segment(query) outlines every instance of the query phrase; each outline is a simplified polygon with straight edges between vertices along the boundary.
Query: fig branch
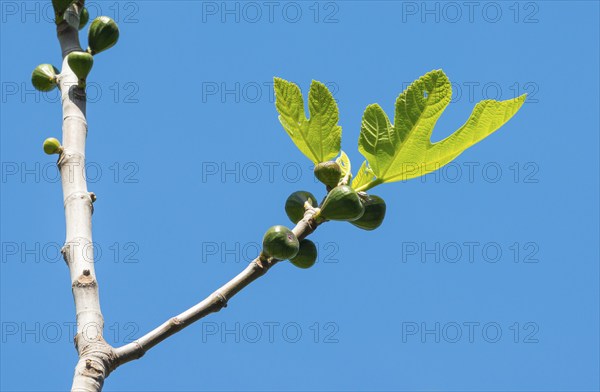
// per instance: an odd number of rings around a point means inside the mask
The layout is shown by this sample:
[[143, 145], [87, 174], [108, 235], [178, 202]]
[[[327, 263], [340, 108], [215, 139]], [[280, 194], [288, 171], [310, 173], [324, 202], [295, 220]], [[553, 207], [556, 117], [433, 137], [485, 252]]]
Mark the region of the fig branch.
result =
[[180, 314], [170, 319], [137, 340], [114, 350], [116, 358], [114, 368], [141, 357], [150, 349], [169, 337], [208, 315], [224, 308], [232, 297], [258, 278], [266, 274], [269, 269], [282, 260], [289, 259], [291, 263], [300, 268], [309, 268], [316, 263], [317, 251], [315, 244], [306, 238], [315, 231], [319, 225], [329, 220], [350, 221], [356, 226], [368, 230], [374, 229], [382, 223], [385, 212], [385, 202], [380, 198], [358, 193], [344, 183], [348, 180], [348, 176], [343, 176], [339, 165], [335, 162], [329, 162], [325, 165], [316, 165], [315, 176], [323, 181], [329, 191], [323, 203], [318, 207], [315, 196], [306, 191], [298, 191], [291, 194], [285, 204], [285, 210], [290, 220], [296, 224], [292, 230], [280, 225], [271, 227], [264, 235], [261, 253], [242, 272], [202, 301]]
[[61, 46], [63, 62], [61, 71], [49, 64], [39, 65], [32, 74], [32, 83], [39, 91], [49, 91], [57, 87], [61, 90], [63, 111], [63, 143], [52, 136], [44, 141], [43, 150], [48, 154], [57, 154], [63, 189], [67, 232], [63, 254], [70, 271], [77, 318], [77, 331], [75, 343], [79, 356], [72, 384], [72, 391], [101, 391], [105, 378], [120, 365], [141, 357], [151, 348], [200, 319], [225, 307], [230, 299], [252, 282], [262, 276], [279, 261], [288, 259], [299, 268], [308, 268], [315, 264], [317, 256], [316, 244], [305, 238], [326, 220], [355, 220], [364, 214], [365, 208], [358, 195], [347, 184], [352, 174], [342, 175], [342, 168], [335, 162], [325, 162], [316, 166], [314, 175], [325, 184], [328, 194], [320, 207], [311, 192], [295, 191], [286, 202], [285, 209], [288, 217], [297, 225], [291, 230], [283, 226], [273, 226], [264, 235], [262, 252], [242, 272], [202, 301], [133, 342], [115, 349], [103, 339], [103, 317], [100, 307], [98, 284], [94, 267], [91, 217], [96, 196], [87, 190], [85, 172], [85, 152], [87, 131], [86, 110], [86, 80], [93, 66], [94, 56], [114, 45], [118, 41], [119, 32], [116, 23], [108, 17], [100, 17], [92, 21], [88, 33], [89, 48], [83, 52], [79, 42], [78, 30], [85, 26], [86, 12], [82, 3], [68, 0], [54, 0], [58, 39]]
[[525, 101], [525, 96], [505, 101], [486, 100], [478, 103], [466, 123], [452, 135], [436, 143], [431, 143], [433, 128], [451, 98], [452, 87], [442, 70], [431, 71], [410, 85], [396, 100], [396, 117], [393, 124], [378, 104], [369, 105], [363, 116], [358, 146], [360, 152], [366, 159], [353, 178], [350, 159], [341, 149], [341, 131], [337, 103], [324, 83], [313, 81], [308, 92], [308, 107], [311, 118], [306, 118], [304, 96], [296, 84], [277, 77], [274, 82], [276, 106], [281, 124], [299, 150], [315, 164], [314, 176], [325, 185], [326, 196], [320, 204], [309, 191], [295, 191], [285, 202], [285, 213], [296, 226], [292, 229], [279, 225], [270, 228], [264, 233], [261, 254], [234, 278], [200, 302], [131, 343], [115, 349], [103, 339], [104, 320], [100, 306], [98, 283], [94, 267], [92, 233], [92, 214], [96, 196], [88, 191], [85, 174], [85, 152], [88, 127], [86, 119], [86, 80], [93, 67], [95, 56], [116, 44], [119, 37], [119, 27], [110, 17], [100, 16], [91, 22], [88, 31], [88, 48], [84, 51], [79, 44], [79, 31], [87, 24], [89, 16], [82, 0], [52, 0], [58, 37], [62, 52], [62, 67], [60, 71], [51, 64], [42, 64], [34, 69], [31, 79], [35, 88], [44, 92], [60, 88], [63, 110], [62, 143], [54, 137], [47, 138], [42, 145], [45, 153], [59, 155], [57, 163], [61, 177], [66, 221], [66, 238], [62, 253], [69, 269], [77, 322], [75, 346], [79, 356], [72, 383], [72, 391], [91, 392], [101, 391], [106, 377], [120, 365], [139, 358], [156, 345], [200, 319], [225, 307], [230, 299], [282, 260], [289, 260], [294, 266], [304, 269], [312, 267], [317, 260], [317, 247], [307, 237], [326, 221], [346, 221], [363, 230], [374, 230], [382, 224], [386, 213], [386, 203], [379, 197], [365, 192], [380, 184], [415, 178], [436, 170], [450, 162], [465, 150], [497, 130], [517, 112]]
[[264, 235], [262, 250], [259, 256], [250, 263], [242, 272], [202, 301], [180, 314], [168, 320], [155, 329], [133, 342], [115, 349], [116, 361], [115, 367], [143, 356], [148, 350], [186, 327], [208, 315], [224, 308], [232, 297], [252, 282], [265, 274], [273, 266], [280, 261], [289, 259], [291, 263], [300, 268], [310, 268], [316, 262], [317, 252], [315, 244], [306, 238], [315, 231], [319, 225], [329, 220], [349, 221], [356, 226], [366, 230], [373, 230], [381, 224], [385, 215], [385, 201], [374, 195], [359, 194], [346, 184], [349, 180], [350, 175], [344, 175], [339, 164], [332, 161], [315, 167], [315, 176], [324, 183], [328, 191], [325, 199], [321, 205], [317, 206], [316, 198], [308, 191], [298, 191], [291, 194], [286, 201], [285, 210], [290, 220], [297, 224], [292, 230], [280, 225], [271, 227]]
[[[63, 145], [58, 149], [60, 153], [58, 163], [61, 175], [64, 199], [66, 222], [66, 243], [62, 251], [70, 271], [76, 311], [77, 329], [75, 344], [80, 357], [76, 366], [72, 387], [73, 391], [98, 391], [102, 387], [103, 381], [109, 371], [109, 365], [113, 356], [111, 347], [104, 341], [102, 333], [104, 323], [100, 305], [98, 285], [94, 268], [92, 234], [92, 219], [94, 197], [88, 192], [85, 178], [85, 148], [87, 131], [86, 112], [86, 95], [79, 78], [69, 64], [70, 54], [81, 53], [77, 30], [64, 21], [58, 25], [58, 38], [61, 45], [63, 56], [62, 70], [57, 79], [62, 96], [63, 114]], [[50, 143], [46, 142], [45, 147]]]
[[89, 15], [83, 5], [83, 0], [53, 0], [58, 39], [62, 54], [62, 65], [60, 73], [57, 68], [49, 64], [42, 64], [35, 68], [32, 74], [32, 83], [37, 90], [46, 92], [58, 87], [61, 94], [63, 112], [62, 133], [62, 144], [54, 137], [47, 138], [43, 144], [44, 153], [60, 155], [57, 163], [61, 177], [66, 223], [66, 240], [61, 251], [69, 269], [75, 306], [77, 327], [75, 338], [75, 346], [79, 356], [75, 369], [72, 385], [72, 391], [100, 391], [105, 378], [111, 370], [114, 359], [113, 349], [103, 338], [104, 321], [100, 305], [98, 285], [94, 265], [92, 234], [92, 212], [96, 196], [88, 191], [85, 173], [85, 151], [87, 134], [85, 81], [93, 66], [93, 55], [109, 48], [117, 42], [119, 33], [116, 23], [110, 18], [102, 17], [95, 19], [90, 25], [88, 37], [89, 47], [86, 52], [81, 49], [78, 31], [86, 25]]
[[[116, 367], [141, 357], [150, 349], [169, 337], [208, 315], [219, 311], [227, 306], [229, 300], [252, 282], [264, 275], [267, 271], [281, 260], [270, 257], [263, 253], [256, 258], [239, 274], [199, 303], [178, 315], [168, 320], [155, 329], [135, 341], [115, 349], [116, 361]], [[318, 224], [314, 217], [316, 209], [307, 209], [306, 214], [291, 231], [300, 242], [317, 229]]]

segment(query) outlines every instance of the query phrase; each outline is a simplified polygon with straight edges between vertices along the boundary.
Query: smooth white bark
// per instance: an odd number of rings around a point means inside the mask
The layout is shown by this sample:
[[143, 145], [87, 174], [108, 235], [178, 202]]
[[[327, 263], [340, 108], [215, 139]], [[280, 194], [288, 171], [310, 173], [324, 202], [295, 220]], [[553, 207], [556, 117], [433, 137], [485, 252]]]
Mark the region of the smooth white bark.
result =
[[100, 392], [105, 378], [108, 374], [114, 353], [112, 348], [103, 339], [104, 322], [100, 306], [98, 287], [95, 273], [92, 234], [92, 222], [93, 204], [92, 195], [88, 192], [85, 174], [85, 152], [87, 132], [85, 91], [77, 87], [77, 78], [69, 67], [65, 57], [71, 52], [81, 50], [77, 31], [63, 22], [57, 26], [58, 37], [62, 50], [63, 62], [58, 81], [62, 99], [63, 119], [62, 151], [59, 157], [58, 164], [61, 176], [66, 224], [66, 238], [62, 253], [69, 268], [76, 313], [77, 330], [75, 345], [79, 355], [79, 360], [76, 366], [72, 387], [73, 391]]

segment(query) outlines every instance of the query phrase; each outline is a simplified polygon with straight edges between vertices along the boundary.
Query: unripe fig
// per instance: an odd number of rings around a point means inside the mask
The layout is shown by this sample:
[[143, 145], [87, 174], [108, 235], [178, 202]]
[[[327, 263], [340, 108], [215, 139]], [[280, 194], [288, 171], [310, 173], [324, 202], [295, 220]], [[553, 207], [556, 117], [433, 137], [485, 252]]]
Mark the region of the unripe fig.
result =
[[105, 16], [101, 16], [94, 19], [90, 25], [88, 32], [88, 40], [89, 50], [92, 55], [99, 53], [113, 46], [117, 43], [119, 36], [119, 30], [115, 21], [109, 17]]
[[[365, 230], [373, 230], [379, 227], [382, 223], [384, 219], [386, 211], [386, 205], [384, 200], [378, 196], [374, 195], [365, 195], [366, 196], [361, 197], [365, 210], [363, 215], [358, 219], [351, 222], [354, 225]], [[358, 196], [362, 196], [360, 192]]]
[[311, 241], [307, 239], [303, 239], [299, 244], [299, 250], [296, 256], [290, 259], [290, 262], [297, 267], [305, 269], [312, 267], [315, 263], [317, 258], [317, 249], [315, 244]]
[[85, 81], [87, 77], [93, 66], [93, 57], [90, 53], [84, 52], [71, 52], [67, 57], [67, 61], [69, 66], [73, 71], [80, 81]]
[[304, 217], [305, 209], [304, 205], [308, 201], [311, 206], [316, 207], [318, 206], [316, 199], [310, 192], [304, 191], [296, 191], [289, 196], [286, 201], [285, 206], [285, 210], [288, 217], [293, 223], [298, 223]]
[[49, 155], [61, 153], [60, 152], [62, 149], [60, 142], [55, 138], [48, 138], [44, 141], [43, 145], [43, 149], [45, 153]]
[[83, 7], [80, 13], [79, 18], [79, 30], [83, 29], [88, 22], [89, 20], [89, 13], [87, 9], [88, 8]]
[[34, 87], [38, 90], [43, 92], [47, 92], [53, 90], [57, 85], [57, 75], [60, 71], [50, 64], [41, 64], [36, 67], [32, 73], [31, 81]]
[[263, 238], [263, 252], [267, 255], [276, 259], [283, 260], [296, 256], [299, 250], [299, 242], [295, 234], [285, 226], [277, 225], [268, 229]]
[[328, 161], [317, 164], [314, 169], [314, 174], [317, 179], [324, 184], [332, 188], [336, 187], [338, 184], [342, 175], [342, 170], [338, 163], [332, 161]]
[[321, 208], [320, 216], [328, 220], [347, 221], [353, 221], [361, 217], [364, 212], [364, 207], [356, 191], [349, 186], [345, 185], [341, 185], [336, 187], [330, 191]]

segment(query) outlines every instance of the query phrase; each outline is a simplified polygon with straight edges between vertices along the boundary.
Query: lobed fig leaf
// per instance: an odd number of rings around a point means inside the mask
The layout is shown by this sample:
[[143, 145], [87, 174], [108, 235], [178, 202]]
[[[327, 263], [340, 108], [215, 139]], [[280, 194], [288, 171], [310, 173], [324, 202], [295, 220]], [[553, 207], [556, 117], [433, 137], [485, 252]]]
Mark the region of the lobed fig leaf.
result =
[[328, 88], [322, 82], [312, 81], [308, 96], [308, 104], [310, 119], [306, 118], [302, 93], [297, 85], [280, 78], [274, 78], [274, 85], [276, 104], [280, 122], [299, 150], [315, 164], [333, 159], [340, 153], [341, 145], [341, 128], [338, 124], [339, 114], [336, 102]]
[[509, 120], [522, 107], [527, 95], [505, 101], [485, 100], [478, 103], [466, 123], [452, 135], [440, 141], [432, 143], [431, 138], [435, 124], [451, 100], [452, 87], [446, 75], [440, 69], [428, 73], [410, 85], [396, 100], [394, 124], [392, 125], [382, 108], [378, 104], [369, 105], [364, 112], [359, 140], [359, 151], [364, 155], [377, 179], [355, 189], [366, 190], [378, 184], [405, 180], [421, 176], [436, 170], [450, 162], [467, 149], [496, 131]]

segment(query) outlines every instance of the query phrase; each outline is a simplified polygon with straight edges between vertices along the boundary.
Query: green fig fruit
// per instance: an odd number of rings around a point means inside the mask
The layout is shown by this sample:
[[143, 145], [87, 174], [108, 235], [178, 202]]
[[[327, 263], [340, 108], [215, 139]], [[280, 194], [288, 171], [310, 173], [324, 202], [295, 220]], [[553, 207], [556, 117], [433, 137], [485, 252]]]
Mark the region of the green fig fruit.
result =
[[71, 4], [75, 2], [75, 0], [52, 0], [53, 7], [56, 15], [62, 18], [62, 16]]
[[[364, 214], [358, 219], [351, 222], [354, 225], [365, 230], [373, 230], [379, 227], [382, 223], [384, 219], [386, 211], [386, 206], [385, 202], [381, 197], [374, 195], [365, 195], [365, 196], [361, 198], [365, 209]], [[360, 192], [358, 196], [362, 196]]]
[[71, 52], [67, 57], [67, 61], [69, 66], [73, 71], [80, 81], [85, 81], [87, 77], [93, 66], [93, 57], [90, 53], [84, 52]]
[[320, 213], [320, 216], [328, 220], [347, 221], [353, 221], [360, 218], [363, 214], [365, 210], [359, 196], [356, 191], [349, 186], [345, 185], [341, 185], [336, 187], [330, 191], [322, 205]]
[[277, 225], [268, 229], [263, 238], [263, 252], [267, 255], [276, 259], [283, 260], [296, 256], [299, 250], [299, 242], [295, 234], [285, 226]]
[[307, 239], [303, 239], [299, 244], [299, 250], [296, 256], [290, 259], [290, 262], [297, 267], [305, 269], [312, 267], [315, 263], [317, 258], [317, 249], [315, 244], [311, 241]]
[[317, 179], [324, 184], [332, 188], [336, 187], [338, 184], [342, 175], [342, 170], [338, 163], [332, 161], [328, 161], [317, 164], [314, 169], [314, 174]]
[[44, 141], [43, 145], [43, 149], [45, 153], [49, 155], [61, 153], [60, 152], [62, 149], [60, 142], [55, 138], [48, 138]]
[[289, 219], [294, 223], [298, 223], [304, 217], [305, 209], [304, 205], [308, 201], [311, 206], [315, 207], [319, 206], [314, 195], [309, 192], [305, 191], [296, 191], [289, 196], [286, 201], [285, 206], [285, 211]]
[[94, 19], [90, 25], [88, 32], [88, 40], [89, 50], [92, 55], [94, 55], [108, 49], [117, 43], [119, 36], [119, 30], [115, 21], [109, 17], [105, 16], [101, 16]]
[[47, 92], [53, 90], [57, 85], [57, 75], [60, 71], [50, 64], [41, 64], [36, 67], [32, 73], [32, 77], [31, 78], [33, 86], [38, 90], [43, 92]]
[[89, 20], [89, 13], [87, 9], [88, 8], [83, 7], [80, 13], [79, 18], [79, 30], [82, 30], [88, 22]]

